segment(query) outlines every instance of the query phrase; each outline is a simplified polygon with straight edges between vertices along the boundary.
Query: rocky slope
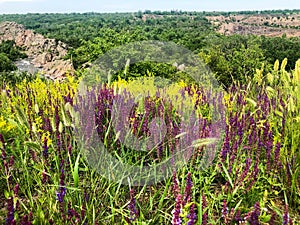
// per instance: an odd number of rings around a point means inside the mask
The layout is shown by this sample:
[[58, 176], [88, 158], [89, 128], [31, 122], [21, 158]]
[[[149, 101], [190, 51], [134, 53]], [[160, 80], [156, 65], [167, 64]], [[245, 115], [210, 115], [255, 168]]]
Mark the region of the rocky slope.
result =
[[31, 30], [27, 30], [21, 25], [14, 22], [4, 22], [0, 24], [0, 42], [7, 40], [14, 40], [17, 46], [22, 47], [29, 58], [32, 58], [32, 62], [35, 67], [40, 68], [43, 74], [53, 79], [63, 79], [67, 73], [72, 74], [74, 69], [70, 60], [65, 60], [61, 59], [67, 54], [68, 49], [66, 44], [60, 41], [53, 39], [46, 38], [40, 34], [36, 34]]
[[288, 37], [300, 37], [300, 14], [287, 15], [283, 15], [277, 14], [278, 15], [264, 14], [260, 14], [238, 15], [232, 14], [228, 16], [208, 16], [206, 17], [211, 23], [219, 33], [227, 35], [237, 34], [246, 35], [250, 34], [259, 35], [263, 35], [273, 37], [281, 37], [284, 33]]

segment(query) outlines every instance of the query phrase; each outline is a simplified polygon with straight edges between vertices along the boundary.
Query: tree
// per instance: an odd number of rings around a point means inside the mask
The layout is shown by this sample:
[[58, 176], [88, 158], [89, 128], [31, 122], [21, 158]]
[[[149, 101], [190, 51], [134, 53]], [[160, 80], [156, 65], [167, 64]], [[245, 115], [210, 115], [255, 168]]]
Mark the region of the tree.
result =
[[8, 57], [5, 53], [0, 53], [0, 72], [4, 72], [16, 70], [17, 68], [14, 64]]

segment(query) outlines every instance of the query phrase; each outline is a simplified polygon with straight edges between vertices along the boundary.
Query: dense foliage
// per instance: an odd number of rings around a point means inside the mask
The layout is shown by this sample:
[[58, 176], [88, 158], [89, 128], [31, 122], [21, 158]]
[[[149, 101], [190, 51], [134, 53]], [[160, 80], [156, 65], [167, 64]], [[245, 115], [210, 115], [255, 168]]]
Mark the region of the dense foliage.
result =
[[[70, 45], [68, 56], [72, 60], [80, 76], [68, 77], [60, 82], [20, 73], [6, 72], [0, 75], [0, 190], [0, 223], [29, 225], [36, 224], [197, 224], [271, 224], [299, 224], [300, 198], [300, 133], [300, 71], [299, 38], [274, 38], [251, 36], [224, 36], [216, 33], [204, 16], [216, 13], [205, 13], [173, 11], [169, 12], [146, 12], [102, 14], [95, 13], [0, 15], [0, 20], [13, 20], [47, 36], [61, 40]], [[127, 43], [143, 40], [172, 41], [188, 48], [205, 61], [226, 88], [218, 93], [211, 93], [208, 86], [204, 87], [189, 83], [184, 71], [180, 71], [173, 65], [145, 62], [133, 64], [118, 73], [107, 83], [101, 83], [98, 88], [87, 89], [79, 85], [86, 73], [85, 68], [101, 55], [113, 48]], [[77, 131], [83, 127], [83, 136], [89, 145], [93, 133], [112, 155], [122, 162], [135, 166], [155, 165], [177, 155], [177, 150], [184, 146], [181, 137], [193, 135], [201, 141], [189, 145], [184, 152], [190, 159], [178, 169], [171, 161], [172, 174], [159, 182], [148, 185], [135, 186], [127, 176], [125, 185], [107, 179], [90, 166], [91, 160], [107, 167], [108, 158], [89, 157], [83, 149]], [[123, 138], [128, 135], [135, 140], [159, 138], [160, 122], [152, 123], [153, 118], [161, 118], [166, 124], [165, 137], [146, 151], [138, 151], [124, 143]], [[23, 56], [11, 41], [0, 44], [0, 70], [11, 71], [10, 62]], [[214, 126], [215, 115], [210, 111], [216, 108], [224, 110], [216, 117], [222, 120], [221, 142], [212, 144], [219, 126]], [[154, 87], [158, 76], [175, 81], [160, 92]], [[116, 102], [121, 103], [117, 109], [123, 120], [119, 123], [113, 120]], [[126, 123], [130, 129], [128, 133], [118, 132], [117, 127]], [[185, 117], [179, 112], [182, 108], [191, 110], [193, 117]], [[187, 133], [179, 133], [187, 123]], [[273, 13], [293, 13], [298, 11], [279, 11]], [[116, 175], [112, 168], [109, 175]], [[107, 169], [117, 165], [111, 164]]]
[[[13, 87], [8, 85], [2, 86], [0, 128], [1, 168], [0, 172], [1, 202], [0, 220], [9, 224], [135, 224], [235, 224], [241, 222], [251, 224], [292, 224], [299, 221], [298, 213], [300, 203], [299, 168], [300, 156], [299, 152], [300, 102], [299, 90], [300, 74], [300, 61], [297, 62], [295, 70], [290, 72], [285, 70], [288, 61], [284, 60], [281, 65], [277, 60], [272, 71], [265, 76], [262, 70], [257, 70], [254, 77], [247, 81], [248, 85], [233, 84], [218, 102], [226, 107], [226, 126], [224, 139], [217, 149], [218, 153], [212, 165], [205, 170], [199, 170], [199, 164], [206, 149], [205, 145], [197, 148], [188, 164], [173, 173], [172, 177], [152, 186], [130, 187], [109, 181], [90, 168], [81, 152], [74, 133], [75, 114], [72, 106], [78, 105], [76, 94], [78, 82], [71, 77], [61, 83], [37, 79], [30, 82], [25, 81]], [[124, 147], [121, 143], [115, 142], [116, 134], [109, 130], [110, 111], [114, 99], [126, 89], [138, 91], [143, 86], [135, 81], [126, 81], [120, 80], [104, 86], [93, 94], [97, 96], [95, 121], [100, 138], [113, 153], [128, 163], [141, 163], [140, 157], [145, 157]], [[138, 114], [131, 114], [133, 134], [140, 136], [147, 135], [151, 119], [156, 113], [166, 119], [168, 127], [176, 117], [168, 108], [168, 102], [145, 98], [144, 103]], [[167, 92], [181, 89], [193, 99], [190, 103], [195, 104], [199, 117], [203, 123], [198, 135], [205, 138], [212, 128], [204, 105], [211, 104], [204, 89], [179, 83], [177, 88], [171, 87]], [[148, 163], [157, 162], [172, 153], [172, 145], [168, 144], [156, 147], [154, 152], [146, 156]], [[176, 126], [168, 128], [167, 138], [177, 138]], [[150, 80], [143, 89], [153, 90]]]
[[18, 59], [27, 57], [26, 56], [26, 54], [21, 52], [21, 49], [15, 45], [14, 41], [3, 41], [0, 45], [0, 72], [7, 72], [18, 69], [17, 68], [13, 62], [17, 60]]
[[[95, 13], [45, 14], [7, 15], [0, 15], [0, 21], [15, 21], [24, 25], [26, 28], [31, 29], [48, 37], [57, 39], [67, 43], [70, 47], [68, 58], [72, 59], [74, 67], [79, 70], [85, 67], [107, 51], [117, 46], [136, 41], [149, 40], [171, 41], [184, 46], [191, 50], [199, 54], [202, 58], [216, 74], [219, 81], [227, 87], [231, 84], [232, 78], [243, 81], [247, 75], [253, 75], [256, 69], [260, 69], [263, 63], [266, 72], [269, 70], [277, 59], [282, 60], [287, 57], [288, 61], [287, 69], [292, 69], [300, 55], [299, 50], [300, 42], [300, 38], [288, 38], [284, 37], [273, 38], [269, 37], [245, 36], [236, 35], [227, 37], [216, 33], [211, 25], [205, 17], [209, 15], [228, 15], [231, 13], [187, 12], [178, 11], [164, 12], [146, 10], [145, 12], [129, 13]], [[263, 14], [268, 13], [272, 15], [289, 15], [298, 13], [298, 10], [279, 10], [273, 11], [260, 12]], [[241, 12], [246, 14], [259, 12]]]

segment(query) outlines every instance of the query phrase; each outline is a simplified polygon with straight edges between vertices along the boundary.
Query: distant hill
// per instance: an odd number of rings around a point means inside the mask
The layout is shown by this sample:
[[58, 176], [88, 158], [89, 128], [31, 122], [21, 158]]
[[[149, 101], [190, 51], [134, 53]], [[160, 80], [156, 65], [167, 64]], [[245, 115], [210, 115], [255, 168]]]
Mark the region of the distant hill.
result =
[[281, 36], [285, 33], [287, 37], [300, 37], [300, 14], [292, 14], [288, 15], [284, 14], [263, 14], [259, 13], [247, 14], [237, 14], [233, 13], [228, 15], [205, 16], [212, 24], [219, 33], [227, 35], [237, 34], [244, 35], [252, 34], [257, 35], [263, 35], [271, 37], [276, 37]]

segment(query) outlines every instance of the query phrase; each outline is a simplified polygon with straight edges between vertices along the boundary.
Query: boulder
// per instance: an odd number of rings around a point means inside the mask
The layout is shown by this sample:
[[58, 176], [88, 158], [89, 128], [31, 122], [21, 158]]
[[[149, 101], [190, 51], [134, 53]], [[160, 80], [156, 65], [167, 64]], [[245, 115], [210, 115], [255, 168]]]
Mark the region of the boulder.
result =
[[68, 74], [74, 74], [74, 69], [71, 60], [62, 60], [67, 54], [68, 50], [68, 46], [64, 43], [60, 41], [54, 39], [46, 38], [43, 35], [35, 33], [31, 30], [25, 29], [23, 25], [18, 24], [14, 22], [4, 22], [0, 24], [0, 42], [7, 40], [11, 40], [15, 41], [16, 45], [24, 49], [24, 52], [29, 56], [27, 57], [33, 58], [32, 62], [36, 68], [40, 68], [43, 74], [47, 74], [50, 78], [57, 79], [62, 79]]

